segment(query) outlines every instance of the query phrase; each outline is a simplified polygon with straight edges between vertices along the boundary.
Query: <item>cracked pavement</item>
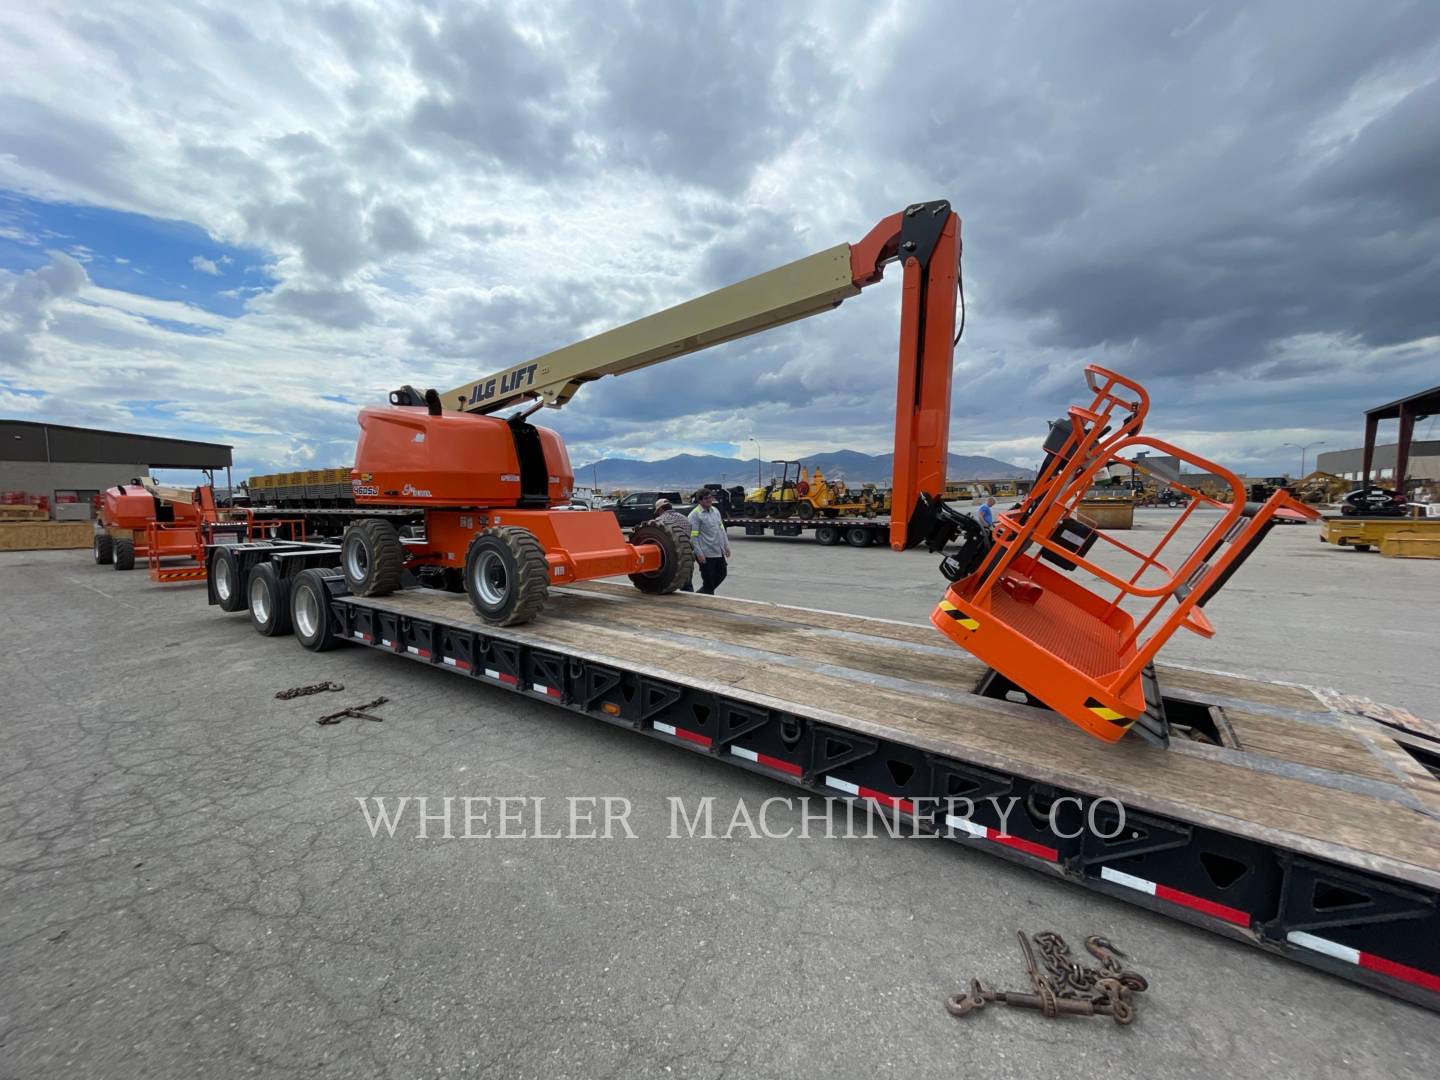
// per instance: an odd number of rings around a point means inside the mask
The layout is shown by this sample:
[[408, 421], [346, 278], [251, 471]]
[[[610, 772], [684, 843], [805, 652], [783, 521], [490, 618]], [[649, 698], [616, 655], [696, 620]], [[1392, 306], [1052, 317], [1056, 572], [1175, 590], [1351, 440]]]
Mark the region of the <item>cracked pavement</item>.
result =
[[[1211, 1076], [1242, 1061], [1251, 1076], [1433, 1076], [1436, 1018], [1423, 1010], [985, 855], [929, 840], [670, 840], [667, 796], [715, 796], [718, 821], [735, 803], [796, 794], [791, 788], [495, 688], [356, 648], [314, 655], [205, 604], [203, 586], [159, 586], [70, 552], [0, 553], [0, 681], [6, 701], [0, 795], [0, 1078], [271, 1076], [737, 1077], [908, 1076], [963, 1070], [979, 1075]], [[1111, 936], [1152, 983], [1132, 1029], [1097, 1021], [1053, 1022], [998, 1006], [961, 1022], [945, 1014], [941, 999], [977, 974], [1009, 990], [1024, 984], [1015, 928]], [[627, 797], [637, 840], [414, 840], [412, 828], [372, 839], [355, 799], [373, 795]], [[909, 598], [939, 594], [931, 558], [879, 550], [818, 552], [769, 542], [740, 544], [726, 592], [837, 607], [910, 619]], [[1384, 663], [1353, 654], [1328, 660], [1335, 683], [1383, 699]], [[317, 715], [383, 695], [382, 721], [316, 726]], [[896, 590], [833, 590], [833, 581], [884, 570]], [[332, 679], [344, 692], [277, 702], [275, 690]], [[1421, 611], [1391, 621], [1422, 633]]]

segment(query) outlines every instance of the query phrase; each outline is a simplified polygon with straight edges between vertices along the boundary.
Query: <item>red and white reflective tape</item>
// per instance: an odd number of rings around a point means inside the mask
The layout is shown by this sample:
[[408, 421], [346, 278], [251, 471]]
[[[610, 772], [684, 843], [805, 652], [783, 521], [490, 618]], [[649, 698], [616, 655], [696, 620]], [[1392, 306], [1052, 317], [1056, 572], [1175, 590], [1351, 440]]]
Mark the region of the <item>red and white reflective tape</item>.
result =
[[532, 687], [535, 692], [539, 693], [551, 698], [558, 699], [562, 698], [562, 693], [560, 689], [537, 683], [533, 683]]
[[697, 732], [656, 721], [652, 723], [653, 729], [681, 740], [689, 741], [704, 747], [712, 746], [712, 739], [702, 734]]
[[886, 806], [908, 813], [914, 814], [914, 805], [910, 800], [892, 795], [831, 776], [825, 776], [824, 783], [853, 797], [869, 799]]
[[443, 663], [448, 666], [467, 671], [472, 669], [469, 662], [450, 657], [443, 657]]
[[407, 646], [407, 652], [421, 657], [426, 659], [430, 658], [431, 654], [429, 650], [420, 648], [413, 646]]
[[799, 765], [776, 758], [742, 747], [732, 745], [729, 749], [731, 754], [738, 757], [781, 772], [789, 775], [799, 777], [803, 772]]
[[502, 673], [495, 669], [485, 668], [483, 673], [488, 677], [510, 686], [518, 686], [518, 677], [508, 674]]
[[372, 640], [372, 636], [361, 631], [356, 630], [351, 632], [354, 638], [369, 642]]
[[382, 637], [381, 640], [381, 644], [386, 647], [393, 647], [394, 643], [390, 640]]
[[1004, 845], [1050, 862], [1058, 862], [1058, 850], [1054, 848], [1023, 838], [1011, 835], [956, 815], [946, 815], [944, 820], [946, 825], [953, 829], [967, 833], [976, 838], [989, 840]]
[[1440, 993], [1440, 975], [1428, 972], [1301, 931], [1289, 931], [1286, 938], [1290, 943], [1389, 977], [1395, 978]]
[[1171, 887], [1121, 872], [1108, 867], [1101, 867], [1102, 879], [1211, 916], [1236, 925], [1248, 927], [1251, 921], [1250, 914], [1242, 910], [1175, 889]]

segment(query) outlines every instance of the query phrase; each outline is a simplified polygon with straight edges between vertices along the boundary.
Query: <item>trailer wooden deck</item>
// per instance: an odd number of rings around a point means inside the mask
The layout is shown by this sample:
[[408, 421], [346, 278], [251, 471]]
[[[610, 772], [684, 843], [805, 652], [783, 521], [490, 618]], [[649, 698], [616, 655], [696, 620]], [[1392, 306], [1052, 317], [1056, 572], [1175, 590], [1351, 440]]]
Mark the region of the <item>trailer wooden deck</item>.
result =
[[[929, 795], [1009, 793], [1042, 810], [1060, 797], [1120, 800], [1130, 823], [1122, 840], [1057, 839], [1032, 814], [999, 821], [930, 812], [929, 823], [947, 836], [1372, 985], [1440, 1009], [1440, 727], [1409, 713], [1338, 692], [1175, 666], [1159, 666], [1157, 679], [1166, 698], [1212, 717], [1222, 744], [1179, 737], [1165, 750], [1133, 736], [1111, 746], [1094, 740], [1048, 710], [976, 693], [987, 671], [928, 626], [696, 594], [649, 597], [626, 585], [598, 582], [553, 590], [545, 615], [530, 625], [499, 629], [480, 621], [464, 596], [419, 589], [370, 600], [337, 593], [335, 612], [343, 636], [507, 686], [812, 789], [872, 799], [908, 814]], [[804, 727], [812, 742], [780, 743], [780, 732]], [[663, 700], [653, 686], [668, 687], [664, 713], [643, 703]]]

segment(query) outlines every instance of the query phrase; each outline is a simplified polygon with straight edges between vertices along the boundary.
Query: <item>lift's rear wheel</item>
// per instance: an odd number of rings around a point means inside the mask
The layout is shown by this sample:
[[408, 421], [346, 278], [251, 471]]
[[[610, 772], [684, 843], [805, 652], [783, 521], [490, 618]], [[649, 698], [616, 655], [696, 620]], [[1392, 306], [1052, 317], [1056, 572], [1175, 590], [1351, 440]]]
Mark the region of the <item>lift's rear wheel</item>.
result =
[[107, 534], [97, 534], [94, 539], [94, 560], [97, 565], [109, 565], [113, 563], [114, 557], [114, 547], [112, 538]]
[[666, 594], [676, 592], [693, 579], [694, 553], [687, 531], [680, 526], [655, 519], [638, 526], [630, 536], [631, 545], [652, 544], [662, 552], [661, 566], [653, 572], [628, 575], [631, 581], [643, 592], [650, 594]]
[[815, 535], [816, 539], [819, 544], [826, 546], [833, 546], [839, 543], [841, 535], [838, 527], [830, 525], [816, 527]]
[[383, 596], [393, 592], [400, 586], [405, 554], [394, 525], [384, 519], [372, 518], [354, 523], [346, 529], [342, 542], [341, 565], [344, 576], [352, 594], [359, 596]]
[[484, 530], [473, 539], [467, 552], [464, 574], [465, 590], [476, 612], [487, 622], [497, 625], [515, 625], [530, 621], [540, 613], [547, 601], [549, 572], [544, 550], [533, 534], [523, 528], [502, 526]]
[[327, 651], [335, 648], [344, 641], [335, 634], [334, 622], [330, 609], [327, 581], [343, 577], [334, 571], [312, 568], [301, 571], [295, 578], [288, 597], [290, 616], [295, 636], [302, 646], [311, 651]]
[[291, 633], [292, 628], [290, 605], [290, 582], [278, 574], [273, 564], [263, 562], [250, 572], [247, 588], [252, 625], [262, 636], [280, 636]]
[[209, 572], [210, 582], [217, 605], [225, 612], [235, 612], [245, 610], [248, 604], [238, 560], [233, 552], [224, 546], [217, 546], [212, 552]]
[[121, 538], [113, 541], [113, 563], [116, 571], [127, 571], [133, 569], [135, 560], [133, 541]]
[[873, 534], [871, 528], [856, 525], [845, 530], [845, 540], [850, 546], [859, 548], [869, 546], [873, 541]]

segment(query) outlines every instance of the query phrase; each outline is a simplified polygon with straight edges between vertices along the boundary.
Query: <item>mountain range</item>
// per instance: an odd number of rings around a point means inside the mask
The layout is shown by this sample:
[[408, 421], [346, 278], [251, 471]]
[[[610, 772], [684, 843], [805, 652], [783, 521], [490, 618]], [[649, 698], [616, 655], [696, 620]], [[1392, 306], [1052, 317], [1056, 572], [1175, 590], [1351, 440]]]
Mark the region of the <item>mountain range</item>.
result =
[[[682, 454], [650, 462], [612, 457], [575, 467], [576, 484], [583, 486], [597, 485], [604, 490], [648, 488], [694, 489], [705, 483], [743, 484], [749, 488], [757, 483], [756, 460], [706, 455]], [[820, 467], [827, 478], [841, 479], [853, 486], [864, 483], [889, 484], [893, 470], [893, 453], [874, 455], [848, 450], [809, 455], [799, 460], [808, 468]], [[950, 453], [948, 457], [947, 478], [955, 481], [1031, 477], [1034, 471], [986, 456]], [[779, 473], [780, 467], [764, 460], [759, 471], [763, 480]]]

